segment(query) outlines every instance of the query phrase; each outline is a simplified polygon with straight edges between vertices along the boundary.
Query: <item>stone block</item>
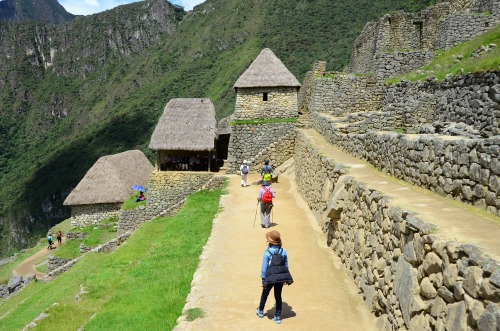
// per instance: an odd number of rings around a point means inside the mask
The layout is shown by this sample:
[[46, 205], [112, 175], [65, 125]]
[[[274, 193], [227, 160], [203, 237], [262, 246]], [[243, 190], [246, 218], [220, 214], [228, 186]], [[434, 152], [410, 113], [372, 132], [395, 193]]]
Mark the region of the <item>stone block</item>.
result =
[[448, 305], [447, 317], [445, 327], [446, 325], [446, 330], [467, 331], [467, 316], [465, 303], [463, 302], [459, 302], [452, 304]]

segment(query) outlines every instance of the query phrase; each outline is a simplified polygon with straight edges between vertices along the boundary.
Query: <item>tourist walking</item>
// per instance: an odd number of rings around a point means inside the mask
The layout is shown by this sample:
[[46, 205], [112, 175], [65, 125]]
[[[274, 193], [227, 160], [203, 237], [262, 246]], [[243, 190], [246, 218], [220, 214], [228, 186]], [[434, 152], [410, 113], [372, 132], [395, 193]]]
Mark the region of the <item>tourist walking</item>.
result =
[[57, 233], [56, 237], [57, 239], [58, 245], [60, 246], [62, 242], [62, 232], [59, 230]]
[[264, 165], [261, 169], [261, 172], [262, 180], [265, 181], [271, 182], [273, 169], [271, 165], [269, 165], [269, 160], [265, 160]]
[[241, 186], [243, 187], [247, 186], [247, 176], [250, 170], [250, 168], [248, 165], [246, 160], [244, 160], [240, 167], [241, 182]]
[[273, 206], [273, 201], [272, 199], [276, 197], [275, 193], [270, 184], [271, 183], [263, 179], [262, 185], [259, 190], [257, 199], [260, 203], [260, 207], [261, 227], [264, 228], [269, 228], [270, 222], [271, 213]]
[[264, 252], [260, 277], [262, 280], [262, 286], [263, 288], [259, 305], [255, 313], [261, 318], [265, 317], [264, 309], [268, 296], [272, 288], [274, 288], [274, 295], [276, 302], [276, 308], [273, 320], [276, 324], [281, 324], [282, 320], [281, 316], [282, 310], [282, 290], [285, 283], [289, 285], [293, 283], [293, 279], [288, 268], [288, 261], [287, 252], [282, 248], [282, 244], [280, 234], [278, 231], [271, 231], [266, 234], [266, 239], [268, 243], [268, 247]]
[[48, 248], [49, 250], [52, 249], [53, 241], [52, 235], [49, 233], [47, 238], [48, 244], [47, 250]]

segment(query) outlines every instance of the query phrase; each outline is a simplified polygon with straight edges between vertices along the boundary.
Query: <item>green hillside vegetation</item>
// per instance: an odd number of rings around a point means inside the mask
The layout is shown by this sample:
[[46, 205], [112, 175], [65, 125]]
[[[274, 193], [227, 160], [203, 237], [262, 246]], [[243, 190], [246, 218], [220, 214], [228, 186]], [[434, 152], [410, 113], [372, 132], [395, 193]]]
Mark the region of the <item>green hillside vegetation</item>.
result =
[[428, 76], [432, 76], [440, 81], [444, 80], [447, 76], [457, 76], [466, 73], [476, 73], [500, 70], [500, 47], [495, 47], [478, 57], [473, 57], [472, 54], [483, 46], [488, 47], [492, 44], [500, 45], [500, 25], [497, 25], [495, 28], [482, 35], [462, 44], [456, 46], [445, 51], [438, 51], [435, 57], [430, 64], [420, 69], [399, 77], [387, 79], [386, 84], [390, 85], [398, 83], [402, 80], [413, 81], [425, 80]]
[[[0, 256], [10, 255], [16, 249], [29, 246], [53, 225], [69, 217], [69, 208], [61, 205], [64, 199], [99, 157], [132, 149], [140, 149], [153, 160], [153, 154], [147, 147], [154, 127], [169, 99], [180, 97], [210, 97], [215, 104], [218, 119], [233, 113], [235, 97], [232, 85], [264, 47], [270, 47], [300, 81], [316, 60], [326, 60], [332, 69], [341, 69], [348, 62], [352, 44], [367, 21], [375, 20], [387, 12], [398, 10], [415, 10], [425, 7], [429, 0], [381, 0], [333, 1], [285, 0], [278, 3], [264, 0], [208, 0], [189, 13], [176, 12], [177, 30], [138, 53], [122, 56], [109, 49], [106, 63], [100, 63], [98, 58], [85, 60], [86, 66], [93, 69], [82, 75], [76, 70], [61, 74], [51, 69], [32, 65], [30, 57], [16, 59], [18, 67], [4, 71], [0, 67], [0, 81], [4, 84], [0, 92], [0, 196], [9, 198], [0, 199]], [[87, 17], [81, 17], [70, 23], [80, 27], [77, 31], [86, 31], [86, 25], [100, 24], [102, 35], [92, 34], [92, 45], [108, 45], [108, 28], [119, 28], [126, 17], [135, 18], [137, 3], [120, 7], [120, 20], [112, 15], [113, 11]], [[35, 40], [36, 25], [8, 26], [7, 30], [18, 29]], [[79, 45], [80, 35], [67, 35], [72, 44]], [[66, 59], [57, 58], [65, 66], [69, 65]], [[105, 20], [96, 20], [101, 15], [107, 15]], [[53, 40], [55, 46], [62, 41]], [[81, 43], [82, 49], [89, 46]]]
[[[37, 323], [37, 330], [51, 330], [55, 327], [70, 330], [76, 330], [85, 325], [85, 330], [171, 330], [182, 311], [201, 252], [209, 237], [213, 220], [218, 210], [222, 190], [213, 192], [202, 191], [189, 196], [181, 211], [174, 217], [157, 219], [145, 223], [114, 253], [89, 253], [70, 270], [48, 283], [42, 282], [31, 283], [17, 294], [7, 300], [0, 301], [0, 311], [2, 330], [19, 330], [29, 323], [43, 311], [48, 310], [49, 316]], [[74, 300], [82, 285], [87, 293], [80, 294], [79, 300]], [[195, 315], [199, 316], [200, 312], [195, 310]]]

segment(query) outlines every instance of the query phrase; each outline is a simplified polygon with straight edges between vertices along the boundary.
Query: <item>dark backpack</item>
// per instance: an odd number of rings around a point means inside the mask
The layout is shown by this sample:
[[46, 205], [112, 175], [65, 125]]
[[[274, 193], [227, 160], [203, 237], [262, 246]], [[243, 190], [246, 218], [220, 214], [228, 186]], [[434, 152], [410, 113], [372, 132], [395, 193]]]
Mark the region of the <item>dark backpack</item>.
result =
[[270, 189], [263, 186], [264, 192], [262, 195], [261, 200], [262, 202], [267, 204], [271, 204], [272, 202], [273, 197], [271, 192]]
[[247, 165], [243, 165], [241, 172], [244, 174], [248, 174], [248, 167]]
[[268, 248], [268, 252], [272, 255], [266, 272], [265, 284], [284, 283], [288, 283], [289, 285], [293, 283], [293, 279], [286, 265], [284, 257], [282, 255], [282, 249], [280, 248], [277, 252], [273, 254]]
[[272, 172], [272, 167], [269, 165], [264, 165], [262, 169], [262, 172], [265, 174], [271, 174]]

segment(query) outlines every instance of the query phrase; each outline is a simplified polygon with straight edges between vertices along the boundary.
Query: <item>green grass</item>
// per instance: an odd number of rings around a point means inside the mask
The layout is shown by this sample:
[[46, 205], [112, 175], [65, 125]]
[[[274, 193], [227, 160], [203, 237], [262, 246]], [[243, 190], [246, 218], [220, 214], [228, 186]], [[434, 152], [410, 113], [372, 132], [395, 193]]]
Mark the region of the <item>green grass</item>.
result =
[[204, 317], [204, 313], [201, 308], [190, 308], [192, 309], [188, 309], [186, 313], [187, 314], [186, 319], [188, 321], [193, 321], [198, 318], [202, 318]]
[[45, 273], [49, 272], [48, 271], [48, 265], [47, 263], [43, 263], [45, 264], [37, 265], [35, 268], [38, 272]]
[[231, 121], [231, 126], [241, 125], [256, 124], [261, 124], [282, 123], [296, 123], [298, 120], [298, 118], [289, 118], [279, 119], [274, 118], [270, 119], [257, 119], [239, 120]]
[[79, 232], [86, 233], [87, 237], [83, 240], [67, 240], [60, 246], [56, 246], [59, 248], [52, 253], [57, 257], [69, 259], [74, 259], [80, 255], [80, 244], [82, 243], [86, 246], [91, 247], [106, 243], [107, 242], [116, 237], [116, 229], [108, 226], [95, 225], [81, 228], [75, 228], [72, 230]]
[[148, 195], [147, 190], [144, 194], [147, 200], [136, 202], [135, 201], [139, 195], [136, 192], [131, 194], [124, 202], [121, 208], [124, 210], [131, 210], [136, 209], [140, 206], [146, 206]]
[[[67, 272], [48, 283], [40, 282], [32, 283], [17, 295], [0, 303], [0, 311], [2, 330], [19, 330], [48, 308], [49, 316], [38, 323], [36, 330], [51, 330], [55, 327], [68, 330], [76, 330], [83, 326], [88, 330], [172, 330], [182, 311], [201, 252], [211, 232], [212, 221], [218, 210], [221, 191], [210, 192], [202, 191], [189, 196], [182, 210], [174, 217], [157, 219], [145, 223], [114, 253], [89, 253], [77, 264]], [[79, 292], [80, 284], [89, 292], [82, 295], [79, 301], [75, 301], [75, 295]], [[51, 307], [57, 301], [57, 306]]]
[[69, 219], [66, 220], [54, 226], [50, 229], [49, 229], [48, 233], [52, 233], [53, 236], [56, 241], [56, 235], [59, 230], [61, 231], [63, 235], [64, 235], [72, 229], [73, 227], [71, 224], [71, 220]]
[[[456, 76], [466, 73], [475, 73], [500, 70], [500, 47], [497, 47], [490, 51], [485, 53], [480, 58], [472, 58], [471, 55], [474, 51], [482, 46], [486, 46], [492, 43], [496, 44], [500, 46], [500, 25], [497, 25], [495, 28], [484, 34], [464, 43], [445, 51], [438, 51], [435, 57], [429, 65], [419, 69], [424, 72], [419, 74], [416, 70], [400, 77], [390, 78], [386, 80], [386, 85], [392, 85], [397, 83], [404, 79], [410, 81], [417, 81], [426, 79], [429, 76], [433, 76], [439, 81], [443, 80], [447, 75]], [[457, 60], [459, 56], [463, 57], [462, 60]]]

